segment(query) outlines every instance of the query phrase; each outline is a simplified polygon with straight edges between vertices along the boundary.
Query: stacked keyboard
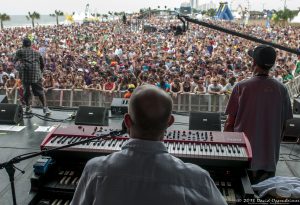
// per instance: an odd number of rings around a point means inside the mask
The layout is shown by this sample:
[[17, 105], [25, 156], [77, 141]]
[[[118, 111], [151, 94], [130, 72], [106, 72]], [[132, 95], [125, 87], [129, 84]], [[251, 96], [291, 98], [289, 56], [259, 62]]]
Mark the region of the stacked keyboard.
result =
[[[249, 166], [252, 155], [250, 144], [244, 133], [225, 132], [186, 130], [167, 130], [165, 134], [163, 141], [169, 153], [185, 161], [197, 164], [209, 171], [217, 186], [229, 204], [235, 204], [236, 199], [252, 196], [253, 192], [245, 169]], [[41, 150], [49, 150], [92, 138], [94, 138], [92, 141], [55, 151], [48, 155], [56, 160], [56, 165], [50, 170], [48, 175], [44, 176], [35, 175], [32, 179], [32, 191], [43, 190], [43, 193], [64, 193], [64, 197], [71, 199], [85, 164], [90, 159], [97, 156], [106, 155], [121, 150], [122, 146], [131, 138], [126, 134], [119, 136], [111, 136], [104, 138], [99, 137], [103, 134], [106, 134], [117, 130], [109, 127], [89, 126], [60, 126], [47, 135], [41, 145]], [[56, 199], [55, 196], [52, 200]]]
[[[205, 165], [205, 163], [215, 163], [216, 166], [221, 165], [230, 161], [234, 167], [238, 162], [247, 166], [252, 157], [251, 147], [247, 139], [243, 133], [206, 131], [188, 130], [170, 130], [165, 133], [165, 136], [163, 142], [168, 150], [169, 153], [186, 161], [195, 162], [195, 159], [199, 159], [199, 165]], [[71, 126], [69, 127], [59, 127], [47, 136], [44, 140], [41, 146], [41, 150], [47, 150], [71, 144], [71, 143], [78, 142], [103, 133], [108, 133], [115, 130], [108, 127], [80, 126]], [[107, 139], [100, 138], [89, 142], [64, 149], [58, 152], [62, 152], [66, 157], [68, 152], [72, 155], [80, 152], [85, 153], [80, 157], [85, 157], [89, 158], [121, 150], [121, 148], [129, 139], [129, 135], [125, 134], [124, 135]], [[220, 163], [213, 162], [215, 161], [220, 161]], [[209, 161], [205, 161], [206, 158]]]

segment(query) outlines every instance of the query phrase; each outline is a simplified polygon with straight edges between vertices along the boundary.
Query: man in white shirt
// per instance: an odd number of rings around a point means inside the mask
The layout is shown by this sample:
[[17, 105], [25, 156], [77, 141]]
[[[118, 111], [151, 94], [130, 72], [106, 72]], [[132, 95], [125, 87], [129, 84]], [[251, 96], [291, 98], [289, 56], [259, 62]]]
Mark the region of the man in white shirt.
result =
[[192, 204], [213, 205], [222, 205], [227, 204], [207, 172], [198, 166], [189, 163], [185, 163], [179, 159], [169, 154], [165, 146], [162, 142], [165, 130], [174, 122], [174, 118], [171, 114], [172, 108], [172, 101], [170, 96], [165, 92], [155, 86], [149, 85], [144, 85], [137, 88], [131, 97], [129, 108], [129, 113], [124, 116], [124, 121], [131, 139], [123, 146], [121, 151], [105, 156], [92, 159], [87, 164], [84, 170], [72, 201], [71, 205], [96, 205], [100, 204], [109, 205], [184, 205]]
[[221, 94], [222, 89], [223, 89], [222, 85], [218, 84], [218, 79], [216, 78], [212, 78], [211, 81], [211, 83], [208, 87], [208, 93], [211, 94]]
[[123, 53], [122, 46], [123, 45], [118, 46], [120, 47], [117, 47], [114, 53], [116, 53], [114, 54], [120, 57]]

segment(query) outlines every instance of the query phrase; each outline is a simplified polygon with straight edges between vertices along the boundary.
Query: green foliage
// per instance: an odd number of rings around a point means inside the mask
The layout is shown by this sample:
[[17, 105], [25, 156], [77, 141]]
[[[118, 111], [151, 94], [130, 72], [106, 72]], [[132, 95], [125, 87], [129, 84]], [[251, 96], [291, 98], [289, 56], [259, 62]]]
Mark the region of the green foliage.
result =
[[272, 20], [276, 23], [277, 23], [281, 22], [286, 23], [291, 20], [296, 16], [297, 16], [297, 15], [299, 11], [293, 11], [289, 9], [285, 8], [284, 10], [275, 11], [275, 12], [272, 17]]
[[34, 29], [35, 23], [35, 19], [40, 19], [40, 14], [39, 13], [34, 11], [33, 13], [28, 12], [28, 16], [26, 16], [27, 20], [31, 20], [32, 21], [32, 25]]
[[122, 17], [123, 24], [126, 24], [127, 22], [127, 18], [125, 14], [125, 11]]
[[65, 14], [63, 12], [59, 10], [55, 10], [54, 14], [50, 14], [50, 16], [55, 17], [56, 17], [57, 26], [58, 24], [59, 26], [59, 21], [58, 20], [59, 16], [63, 16]]
[[3, 23], [5, 21], [9, 21], [10, 20], [10, 16], [5, 13], [1, 14], [0, 12], [0, 19], [1, 29], [3, 29], [4, 28]]
[[217, 11], [216, 9], [210, 8], [212, 9], [208, 9], [205, 14], [210, 17], [214, 17], [216, 15]]
[[200, 13], [200, 11], [194, 8], [193, 9], [193, 13]]

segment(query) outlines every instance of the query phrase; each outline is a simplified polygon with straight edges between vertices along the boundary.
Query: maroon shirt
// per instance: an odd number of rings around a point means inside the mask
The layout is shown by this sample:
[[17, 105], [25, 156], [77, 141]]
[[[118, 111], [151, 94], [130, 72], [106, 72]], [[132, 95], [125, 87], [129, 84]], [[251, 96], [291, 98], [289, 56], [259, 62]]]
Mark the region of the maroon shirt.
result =
[[291, 102], [286, 88], [283, 84], [272, 78], [265, 76], [255, 76], [250, 79], [239, 82], [234, 88], [226, 109], [226, 114], [229, 114], [235, 117], [234, 130], [236, 132], [244, 132], [250, 141], [253, 153], [253, 157], [251, 165], [251, 170], [256, 170], [275, 171], [277, 162], [279, 157], [279, 151], [283, 128], [287, 120], [292, 118]]

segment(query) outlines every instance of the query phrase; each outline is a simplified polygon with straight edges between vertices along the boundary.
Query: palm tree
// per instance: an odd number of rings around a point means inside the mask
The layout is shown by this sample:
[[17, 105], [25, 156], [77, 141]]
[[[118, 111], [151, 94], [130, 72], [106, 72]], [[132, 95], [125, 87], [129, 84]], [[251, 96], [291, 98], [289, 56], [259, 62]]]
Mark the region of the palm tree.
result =
[[141, 14], [144, 13], [145, 9], [140, 9], [139, 13]]
[[56, 17], [56, 22], [58, 26], [59, 24], [59, 16], [63, 16], [65, 14], [63, 12], [59, 10], [55, 10], [53, 14], [49, 14], [51, 15], [49, 16]]
[[32, 14], [29, 12], [28, 11], [28, 16], [26, 16], [27, 20], [30, 20], [31, 18], [33, 29], [34, 27], [35, 19], [40, 19], [40, 14], [34, 11]]
[[[95, 18], [96, 16], [99, 21], [100, 21], [101, 14], [100, 13], [96, 13], [95, 16]], [[102, 19], [102, 21], [103, 21], [103, 20]]]
[[113, 14], [114, 13], [110, 11], [108, 12], [109, 16], [113, 18], [113, 22], [114, 21], [114, 17], [115, 18]]
[[292, 11], [286, 8], [284, 10], [280, 10], [275, 12], [272, 17], [272, 20], [276, 23], [281, 23], [285, 25], [288, 21], [293, 19], [296, 15], [297, 17], [297, 12]]
[[[105, 17], [107, 21], [108, 19], [108, 15], [106, 14], [101, 15], [103, 16], [104, 19]], [[103, 20], [102, 19], [102, 21], [103, 21]]]
[[4, 28], [3, 23], [3, 21], [9, 21], [10, 20], [10, 16], [5, 13], [1, 14], [0, 15], [1, 29], [3, 29]]
[[216, 9], [210, 8], [212, 9], [208, 9], [206, 12], [206, 16], [207, 15], [210, 17], [214, 17], [216, 15], [217, 11]]

